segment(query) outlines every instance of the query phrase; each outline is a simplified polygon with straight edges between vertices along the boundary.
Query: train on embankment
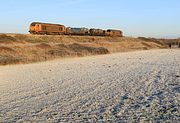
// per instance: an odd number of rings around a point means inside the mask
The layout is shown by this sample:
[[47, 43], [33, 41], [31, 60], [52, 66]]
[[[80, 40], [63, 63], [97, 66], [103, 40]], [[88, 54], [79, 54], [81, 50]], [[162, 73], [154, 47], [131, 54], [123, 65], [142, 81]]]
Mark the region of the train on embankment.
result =
[[123, 37], [123, 32], [121, 30], [117, 30], [111, 29], [106, 30], [91, 28], [92, 29], [84, 28], [77, 28], [67, 27], [63, 25], [59, 24], [44, 23], [38, 22], [32, 22], [30, 25], [30, 26], [29, 30], [30, 34], [49, 35], [72, 35], [89, 36], [104, 36], [119, 37]]

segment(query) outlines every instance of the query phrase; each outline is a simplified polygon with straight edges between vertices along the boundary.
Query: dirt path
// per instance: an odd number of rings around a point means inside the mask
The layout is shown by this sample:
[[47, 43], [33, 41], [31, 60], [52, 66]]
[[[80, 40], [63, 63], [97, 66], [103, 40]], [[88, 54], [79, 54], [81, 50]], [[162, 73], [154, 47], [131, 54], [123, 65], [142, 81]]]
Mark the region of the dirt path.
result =
[[119, 122], [145, 121], [162, 121], [180, 122], [180, 50], [153, 50], [149, 51], [141, 51], [125, 53], [121, 53], [106, 55], [72, 59], [58, 60], [47, 62], [24, 65], [8, 66], [0, 66], [0, 122], [51, 122], [55, 123], [62, 122], [78, 122], [82, 121], [92, 122], [105, 121], [114, 122], [121, 121]]

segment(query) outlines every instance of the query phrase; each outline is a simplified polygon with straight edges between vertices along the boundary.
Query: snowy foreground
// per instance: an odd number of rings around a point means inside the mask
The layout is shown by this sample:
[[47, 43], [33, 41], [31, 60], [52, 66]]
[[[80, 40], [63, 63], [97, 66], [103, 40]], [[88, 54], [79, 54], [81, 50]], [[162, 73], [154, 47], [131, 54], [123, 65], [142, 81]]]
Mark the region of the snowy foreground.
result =
[[161, 50], [141, 51], [125, 53], [121, 53], [99, 56], [69, 59], [51, 61], [47, 62], [24, 65], [6, 66], [0, 66], [0, 122], [36, 122], [41, 123], [48, 122], [52, 123], [65, 122], [149, 122], [162, 122], [169, 121], [173, 123], [180, 122], [180, 50]]

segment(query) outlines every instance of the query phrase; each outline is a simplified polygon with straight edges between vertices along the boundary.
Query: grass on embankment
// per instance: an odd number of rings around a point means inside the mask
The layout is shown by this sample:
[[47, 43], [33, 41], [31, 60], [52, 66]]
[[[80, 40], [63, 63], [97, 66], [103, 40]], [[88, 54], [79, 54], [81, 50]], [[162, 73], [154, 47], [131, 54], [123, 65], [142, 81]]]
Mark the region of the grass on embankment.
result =
[[138, 50], [145, 50], [152, 49], [167, 48], [167, 40], [163, 40], [144, 38], [112, 37], [107, 37], [79, 36], [47, 36], [39, 35], [17, 34], [0, 34], [0, 65], [14, 64], [25, 63], [29, 63], [49, 60], [57, 58], [72, 57], [79, 57], [93, 55], [105, 54], [117, 52], [122, 52]]

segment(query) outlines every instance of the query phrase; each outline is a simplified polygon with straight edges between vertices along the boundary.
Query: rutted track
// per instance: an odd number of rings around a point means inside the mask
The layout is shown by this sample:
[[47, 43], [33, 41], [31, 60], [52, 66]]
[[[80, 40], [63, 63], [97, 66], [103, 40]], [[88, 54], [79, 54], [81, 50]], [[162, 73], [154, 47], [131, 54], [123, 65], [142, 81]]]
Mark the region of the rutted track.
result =
[[35, 122], [74, 122], [87, 121], [91, 122], [106, 121], [112, 122], [119, 121], [123, 122], [142, 121], [162, 121], [180, 122], [180, 77], [180, 50], [152, 50], [150, 51], [141, 51], [125, 53], [121, 53], [99, 56], [61, 60], [57, 60], [48, 62], [31, 64], [26, 65], [6, 66], [0, 67], [0, 122], [32, 121]]

